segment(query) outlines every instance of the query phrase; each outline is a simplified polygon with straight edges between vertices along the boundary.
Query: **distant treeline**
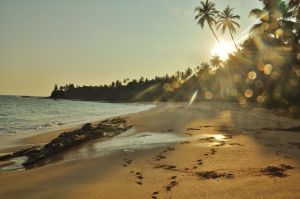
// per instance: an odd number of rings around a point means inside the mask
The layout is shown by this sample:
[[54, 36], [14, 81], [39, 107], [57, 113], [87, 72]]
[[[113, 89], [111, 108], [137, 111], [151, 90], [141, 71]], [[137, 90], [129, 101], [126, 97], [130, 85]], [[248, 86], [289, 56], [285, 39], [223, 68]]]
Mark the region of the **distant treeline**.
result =
[[[189, 101], [193, 95], [197, 96], [197, 100], [201, 99], [210, 100], [225, 100], [236, 101], [241, 104], [245, 104], [249, 101], [260, 103], [270, 107], [288, 107], [292, 112], [298, 110], [300, 106], [300, 7], [299, 0], [291, 0], [287, 1], [275, 0], [263, 0], [263, 9], [253, 9], [249, 15], [257, 17], [259, 22], [252, 28], [248, 38], [240, 45], [235, 53], [231, 54], [226, 61], [222, 61], [218, 56], [214, 56], [209, 63], [203, 63], [199, 66], [193, 69], [189, 68], [183, 72], [178, 71], [174, 75], [147, 79], [144, 78], [112, 82], [110, 85], [94, 86], [84, 86], [76, 87], [72, 84], [60, 87], [55, 86], [50, 98], [60, 99], [98, 100], [105, 101]], [[214, 5], [211, 1], [203, 2], [202, 6], [196, 9], [199, 13], [196, 18], [200, 18], [201, 26], [203, 17], [208, 17], [202, 14], [206, 9], [214, 9]], [[226, 19], [231, 16], [229, 6], [219, 18]], [[218, 11], [214, 10], [211, 17], [218, 15]], [[212, 22], [212, 25], [217, 25]]]
[[142, 77], [138, 80], [134, 79], [133, 80], [125, 79], [122, 82], [118, 80], [113, 82], [109, 85], [91, 86], [75, 86], [72, 84], [58, 87], [56, 84], [50, 98], [59, 99], [71, 99], [84, 100], [109, 101], [113, 102], [122, 101], [130, 102], [139, 101], [185, 101], [190, 99], [191, 95], [198, 89], [195, 84], [198, 80], [197, 76], [192, 75], [193, 71], [190, 67], [184, 72], [178, 72], [177, 75], [171, 75], [173, 76], [166, 75], [162, 77], [156, 77], [152, 79], [149, 79]]

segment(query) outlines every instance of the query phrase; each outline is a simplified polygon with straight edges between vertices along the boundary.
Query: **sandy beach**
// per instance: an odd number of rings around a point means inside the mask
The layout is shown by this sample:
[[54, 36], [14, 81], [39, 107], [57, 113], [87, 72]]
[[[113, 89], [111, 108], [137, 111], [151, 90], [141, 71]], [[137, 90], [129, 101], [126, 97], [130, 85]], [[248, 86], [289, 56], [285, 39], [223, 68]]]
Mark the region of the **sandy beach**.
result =
[[[142, 112], [128, 115], [124, 117], [133, 127], [134, 133], [110, 138], [122, 140], [134, 135], [136, 147], [121, 146], [99, 156], [97, 146], [101, 146], [102, 140], [97, 140], [75, 148], [49, 164], [29, 170], [0, 172], [0, 198], [4, 199], [13, 198], [141, 198], [264, 198], [300, 198], [300, 132], [279, 130], [300, 125], [299, 120], [275, 115], [272, 111], [257, 107], [242, 107], [238, 104], [211, 102], [201, 102], [190, 106], [186, 103], [161, 103], [158, 107]], [[20, 140], [20, 145], [25, 144], [46, 143], [62, 132], [58, 131]], [[87, 152], [83, 159], [78, 153], [83, 151]], [[161, 137], [161, 143], [155, 139], [156, 134]], [[171, 141], [163, 142], [164, 135]], [[147, 142], [147, 147], [143, 147], [143, 140]]]

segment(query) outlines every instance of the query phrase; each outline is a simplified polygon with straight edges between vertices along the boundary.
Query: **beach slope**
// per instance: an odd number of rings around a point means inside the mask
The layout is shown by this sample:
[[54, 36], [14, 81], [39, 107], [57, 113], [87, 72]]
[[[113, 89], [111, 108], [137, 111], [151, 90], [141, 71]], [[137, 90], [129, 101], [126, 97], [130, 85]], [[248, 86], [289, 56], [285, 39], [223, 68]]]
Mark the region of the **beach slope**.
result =
[[[237, 198], [300, 198], [300, 132], [286, 129], [300, 125], [299, 120], [278, 116], [271, 111], [256, 107], [242, 107], [237, 104], [212, 102], [212, 103], [203, 102], [190, 106], [184, 103], [162, 103], [156, 108], [124, 117], [133, 127], [134, 133], [123, 135], [122, 139], [132, 136], [137, 140], [131, 143], [132, 147], [125, 145], [98, 156], [87, 155], [83, 158], [72, 159], [78, 152], [83, 150], [90, 154], [94, 154], [95, 146], [101, 144], [101, 140], [81, 146], [71, 151], [68, 155], [68, 161], [59, 160], [30, 170], [7, 172], [0, 172], [0, 198], [112, 198]], [[51, 136], [40, 136], [36, 139], [41, 142], [48, 142]], [[29, 142], [35, 143], [34, 136]], [[156, 134], [161, 140], [154, 139]], [[143, 143], [147, 143], [147, 147], [143, 147]], [[115, 137], [110, 140], [121, 138]]]

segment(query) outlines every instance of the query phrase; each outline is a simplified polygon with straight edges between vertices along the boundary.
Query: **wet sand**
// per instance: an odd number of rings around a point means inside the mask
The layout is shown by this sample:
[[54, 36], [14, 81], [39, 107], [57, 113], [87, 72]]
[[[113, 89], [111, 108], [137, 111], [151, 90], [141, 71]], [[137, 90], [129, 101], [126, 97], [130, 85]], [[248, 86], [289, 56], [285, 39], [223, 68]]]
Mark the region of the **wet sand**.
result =
[[[128, 115], [127, 119], [134, 127], [136, 134], [151, 133], [164, 134], [173, 134], [185, 139], [162, 144], [154, 144], [150, 147], [129, 149], [131, 147], [120, 148], [103, 155], [75, 159], [71, 161], [59, 161], [40, 167], [24, 171], [0, 172], [0, 198], [291, 198], [300, 198], [300, 147], [300, 132], [281, 131], [277, 129], [299, 126], [300, 121], [274, 115], [271, 111], [256, 107], [248, 108], [243, 108], [236, 104], [216, 102], [212, 103], [201, 103], [190, 106], [182, 103], [174, 104], [161, 104], [156, 108], [144, 112]], [[53, 138], [53, 133], [21, 140], [20, 144], [24, 143], [41, 143], [46, 142]], [[93, 154], [95, 150], [93, 142], [80, 147]], [[82, 149], [77, 148], [69, 152], [72, 156]]]

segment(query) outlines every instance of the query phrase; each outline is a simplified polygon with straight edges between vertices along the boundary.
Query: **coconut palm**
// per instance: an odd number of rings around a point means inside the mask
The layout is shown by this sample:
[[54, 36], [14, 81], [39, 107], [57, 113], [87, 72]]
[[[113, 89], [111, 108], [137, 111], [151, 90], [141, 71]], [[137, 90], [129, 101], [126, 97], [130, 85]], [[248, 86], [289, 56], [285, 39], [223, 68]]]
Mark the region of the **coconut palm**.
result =
[[208, 69], [210, 66], [210, 64], [206, 62], [202, 62], [204, 63], [201, 63], [201, 69]]
[[[284, 43], [292, 43], [297, 39], [295, 34], [295, 30], [299, 26], [294, 18], [297, 17], [297, 12], [294, 11], [300, 8], [297, 4], [298, 0], [290, 0], [290, 3], [283, 0], [262, 0], [263, 5], [263, 9], [254, 9], [250, 11], [250, 16], [258, 18], [260, 22], [254, 25], [251, 30], [252, 33], [259, 33], [263, 38], [269, 41], [273, 40], [276, 44], [276, 39], [280, 39]], [[280, 35], [276, 34], [276, 30], [281, 30], [285, 33]]]
[[288, 4], [290, 9], [292, 10], [294, 14], [298, 21], [299, 19], [300, 21], [300, 0], [290, 0]]
[[217, 22], [216, 18], [218, 14], [218, 12], [215, 7], [215, 3], [211, 2], [208, 0], [204, 1], [206, 2], [201, 1], [200, 4], [200, 6], [196, 7], [195, 10], [197, 13], [195, 20], [197, 20], [197, 24], [203, 29], [206, 22], [207, 23], [214, 36], [218, 42], [220, 42], [218, 38], [213, 29], [213, 27]]
[[211, 65], [216, 68], [220, 67], [222, 62], [222, 61], [219, 56], [215, 55], [214, 55], [210, 61]]
[[217, 28], [218, 30], [221, 26], [223, 35], [227, 29], [229, 29], [228, 30], [230, 34], [234, 44], [237, 50], [238, 50], [238, 48], [233, 36], [236, 32], [236, 28], [239, 28], [240, 26], [235, 20], [241, 19], [239, 15], [234, 15], [233, 12], [234, 9], [228, 6], [220, 13], [219, 13], [218, 17]]
[[[284, 20], [291, 17], [292, 13], [290, 12], [289, 12], [287, 3], [283, 0], [275, 0], [277, 1], [271, 0], [262, 0], [263, 5], [263, 9], [260, 9], [256, 8], [251, 10], [249, 16], [251, 17], [255, 17], [259, 19], [260, 19], [260, 23], [258, 23], [254, 25], [251, 31], [259, 30], [259, 29], [270, 34], [273, 34], [276, 29], [281, 25], [284, 24]], [[266, 26], [267, 23], [270, 26]]]

